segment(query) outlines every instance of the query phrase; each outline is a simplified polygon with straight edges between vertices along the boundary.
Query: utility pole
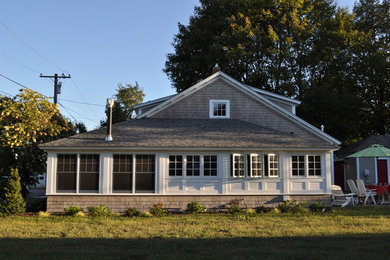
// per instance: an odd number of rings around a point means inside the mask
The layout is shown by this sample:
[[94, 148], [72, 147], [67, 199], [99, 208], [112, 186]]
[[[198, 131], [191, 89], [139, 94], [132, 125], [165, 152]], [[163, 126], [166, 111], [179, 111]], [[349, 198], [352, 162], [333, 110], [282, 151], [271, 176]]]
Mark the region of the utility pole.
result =
[[71, 78], [71, 76], [69, 75], [67, 76], [63, 74], [62, 75], [54, 74], [54, 76], [45, 76], [41, 74], [40, 77], [45, 78], [54, 78], [54, 103], [57, 104], [57, 95], [60, 94], [60, 88], [59, 88], [61, 85], [59, 81], [58, 83], [58, 78]]

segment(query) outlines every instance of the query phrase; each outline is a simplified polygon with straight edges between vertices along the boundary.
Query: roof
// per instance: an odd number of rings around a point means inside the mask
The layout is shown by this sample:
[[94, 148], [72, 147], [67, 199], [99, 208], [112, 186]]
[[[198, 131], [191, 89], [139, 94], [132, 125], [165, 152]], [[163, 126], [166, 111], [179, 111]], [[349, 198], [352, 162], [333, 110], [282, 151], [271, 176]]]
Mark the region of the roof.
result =
[[343, 147], [335, 153], [336, 158], [339, 159], [343, 159], [347, 156], [367, 148], [374, 144], [379, 144], [384, 146], [385, 147], [390, 148], [390, 135], [372, 135], [368, 137], [350, 145]]
[[338, 147], [332, 146], [327, 142], [320, 142], [316, 139], [301, 138], [292, 134], [283, 133], [254, 124], [239, 120], [233, 119], [163, 119], [146, 118], [142, 119], [134, 119], [119, 123], [113, 125], [112, 131], [113, 141], [109, 142], [104, 140], [106, 133], [106, 127], [96, 130], [40, 145], [40, 148], [48, 150], [53, 149], [88, 149], [92, 148], [117, 149], [192, 149], [197, 150], [217, 148], [220, 149], [240, 148], [244, 149], [277, 149], [281, 150], [292, 149], [333, 149]]
[[264, 105], [277, 113], [281, 116], [289, 120], [293, 123], [325, 141], [338, 145], [342, 143], [341, 142], [305, 121], [294, 114], [286, 110], [269, 99], [265, 97], [257, 91], [254, 91], [253, 88], [243, 84], [234, 79], [221, 71], [215, 73], [191, 87], [166, 100], [139, 116], [139, 118], [143, 118], [152, 116], [162, 110], [176, 103], [197, 91], [205, 87], [219, 79], [229, 83], [234, 87], [249, 95], [260, 102]]
[[176, 95], [178, 94], [175, 94], [171, 95], [160, 98], [153, 100], [152, 100], [138, 104], [132, 107], [135, 109], [141, 108], [152, 105], [158, 105], [156, 104], [161, 103], [167, 100]]
[[370, 147], [353, 154], [346, 157], [352, 158], [350, 157], [390, 157], [390, 149], [387, 148], [382, 145], [376, 144], [374, 144], [370, 146]]
[[247, 85], [244, 86], [248, 87], [254, 91], [267, 96], [267, 97], [280, 101], [285, 101], [285, 102], [293, 105], [297, 105], [301, 104], [301, 101], [291, 98], [280, 95], [264, 90]]

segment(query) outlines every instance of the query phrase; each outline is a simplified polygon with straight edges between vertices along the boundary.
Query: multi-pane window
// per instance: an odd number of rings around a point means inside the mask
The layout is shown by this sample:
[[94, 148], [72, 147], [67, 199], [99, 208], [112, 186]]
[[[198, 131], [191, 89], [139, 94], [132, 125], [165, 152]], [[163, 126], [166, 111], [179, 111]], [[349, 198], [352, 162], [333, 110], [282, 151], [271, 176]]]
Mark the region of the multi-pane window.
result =
[[217, 176], [217, 156], [215, 155], [205, 155], [204, 158], [204, 176]]
[[113, 158], [113, 192], [131, 192], [132, 190], [132, 180], [133, 176], [132, 172], [133, 164], [132, 159], [132, 155], [122, 154], [118, 155], [114, 155]]
[[210, 118], [229, 118], [230, 116], [230, 101], [228, 100], [210, 100], [210, 104], [209, 102], [210, 109], [209, 114]]
[[311, 176], [321, 176], [321, 157], [316, 155], [309, 155], [308, 158], [308, 175]]
[[245, 154], [233, 154], [232, 158], [233, 160], [233, 164], [232, 175], [235, 177], [244, 177], [245, 175], [245, 168], [246, 163], [245, 158]]
[[189, 176], [200, 176], [200, 156], [198, 155], [187, 155], [186, 158], [186, 175]]
[[60, 192], [76, 192], [76, 187], [77, 165], [77, 155], [75, 154], [58, 154], [57, 159], [57, 191]]
[[305, 156], [295, 156], [295, 155], [291, 157], [292, 159], [292, 176], [304, 176], [305, 174]]
[[169, 158], [169, 176], [182, 176], [183, 174], [183, 156], [181, 155], [170, 155]]
[[136, 172], [135, 191], [137, 192], [154, 192], [155, 180], [155, 155], [136, 154]]
[[226, 116], [226, 104], [224, 103], [214, 103], [213, 110], [213, 115], [216, 116]]
[[277, 177], [278, 175], [278, 155], [274, 154], [269, 154], [268, 157], [268, 165], [269, 177]]
[[80, 157], [80, 163], [79, 182], [79, 186], [80, 192], [98, 192], [99, 188], [99, 155], [89, 154], [81, 154]]
[[260, 154], [251, 154], [250, 157], [250, 173], [252, 177], [262, 177], [263, 171], [263, 156]]

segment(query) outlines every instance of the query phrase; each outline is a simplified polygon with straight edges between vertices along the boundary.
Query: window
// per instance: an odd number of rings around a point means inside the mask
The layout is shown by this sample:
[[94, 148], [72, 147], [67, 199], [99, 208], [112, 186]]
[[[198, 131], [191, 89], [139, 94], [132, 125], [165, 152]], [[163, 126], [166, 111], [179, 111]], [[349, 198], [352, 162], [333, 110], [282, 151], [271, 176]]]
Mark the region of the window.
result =
[[204, 176], [217, 176], [217, 156], [213, 155], [205, 155], [204, 158]]
[[278, 154], [232, 154], [231, 159], [232, 164], [231, 165], [231, 175], [234, 177], [278, 177]]
[[137, 154], [136, 157], [136, 172], [135, 191], [138, 192], [154, 192], [155, 180], [155, 155], [151, 155]]
[[228, 100], [210, 100], [209, 105], [209, 117], [212, 118], [230, 118], [230, 101]]
[[170, 155], [169, 158], [169, 176], [182, 176], [183, 174], [183, 156], [181, 155]]
[[321, 176], [321, 157], [316, 155], [317, 156], [313, 156], [311, 155], [309, 156], [308, 157], [308, 175], [311, 176]]
[[186, 175], [189, 176], [200, 176], [200, 156], [198, 155], [187, 155], [186, 160]]
[[58, 154], [57, 159], [57, 186], [56, 188], [58, 192], [76, 192], [76, 187], [77, 165], [77, 155], [75, 154]]
[[80, 163], [79, 182], [79, 186], [80, 192], [98, 192], [99, 188], [99, 155], [95, 155], [81, 154], [80, 157]]
[[304, 176], [305, 174], [305, 156], [292, 156], [292, 176]]
[[268, 167], [269, 177], [277, 177], [278, 175], [278, 155], [274, 154], [269, 154], [268, 157]]
[[245, 159], [245, 154], [233, 154], [232, 159], [233, 159], [233, 163], [232, 174], [234, 177], [244, 177], [245, 175], [246, 162]]
[[250, 157], [250, 173], [251, 177], [262, 177], [263, 173], [263, 156], [260, 154], [251, 154]]
[[132, 185], [133, 171], [132, 173], [133, 164], [132, 159], [133, 159], [132, 155], [120, 154], [122, 155], [114, 155], [113, 158], [113, 192], [131, 192], [132, 190]]

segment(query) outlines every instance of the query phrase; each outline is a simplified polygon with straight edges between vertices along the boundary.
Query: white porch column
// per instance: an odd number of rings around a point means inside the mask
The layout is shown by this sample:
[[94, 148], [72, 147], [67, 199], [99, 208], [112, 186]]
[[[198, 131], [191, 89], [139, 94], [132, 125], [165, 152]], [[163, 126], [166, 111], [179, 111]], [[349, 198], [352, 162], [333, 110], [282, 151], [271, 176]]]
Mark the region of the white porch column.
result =
[[112, 191], [112, 154], [110, 153], [101, 153], [100, 156], [101, 156], [100, 163], [101, 161], [100, 172], [100, 180], [101, 184], [100, 186], [99, 193], [104, 194], [110, 194]]
[[330, 152], [328, 153], [324, 153], [323, 157], [324, 165], [325, 180], [326, 186], [324, 189], [326, 193], [331, 193], [331, 186], [333, 182], [333, 165], [332, 167], [333, 161], [331, 157], [334, 155]]
[[280, 164], [279, 165], [280, 169], [281, 187], [280, 193], [283, 194], [283, 199], [285, 200], [289, 200], [288, 196], [290, 193], [290, 174], [291, 170], [290, 155], [291, 154], [281, 153], [279, 155]]
[[56, 153], [52, 152], [48, 152], [47, 157], [47, 163], [46, 182], [46, 195], [54, 194], [55, 192], [55, 183], [56, 164]]

